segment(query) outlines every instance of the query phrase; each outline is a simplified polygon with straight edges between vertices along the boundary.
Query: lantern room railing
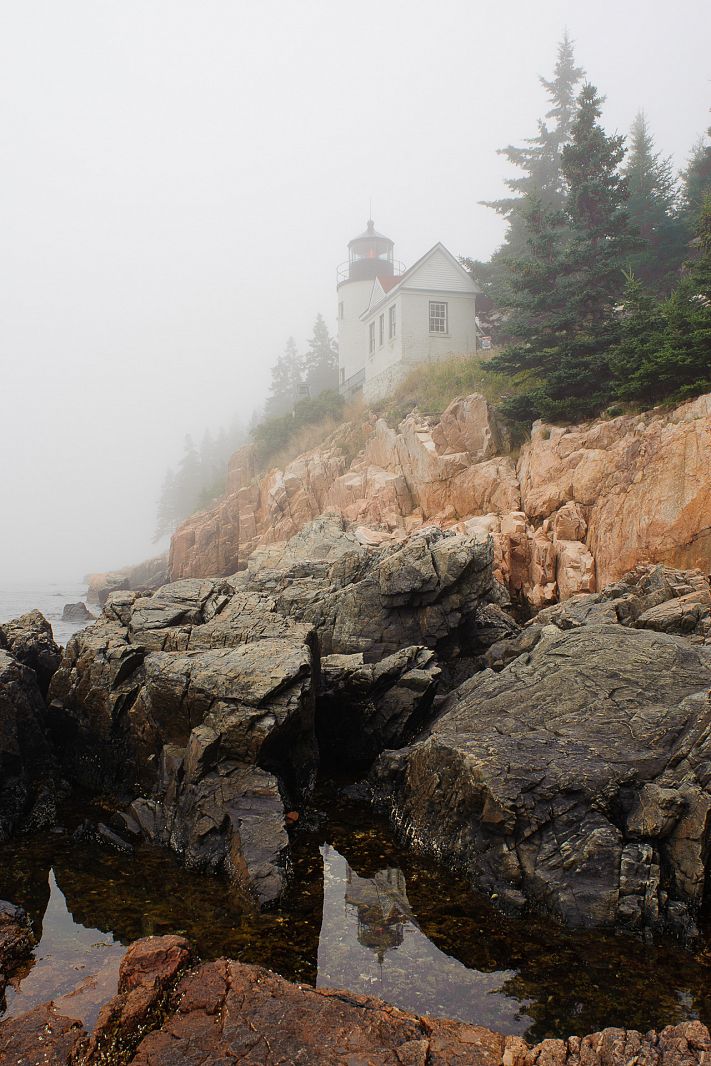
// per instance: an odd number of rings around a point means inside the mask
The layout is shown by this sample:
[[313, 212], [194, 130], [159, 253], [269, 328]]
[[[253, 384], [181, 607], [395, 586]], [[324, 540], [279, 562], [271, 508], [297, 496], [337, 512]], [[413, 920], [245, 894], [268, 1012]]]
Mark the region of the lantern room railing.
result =
[[399, 261], [383, 257], [375, 257], [372, 261], [364, 256], [362, 259], [350, 260], [340, 264], [337, 268], [337, 284], [350, 280], [350, 276], [351, 266], [355, 263], [362, 261], [380, 263], [386, 268], [383, 272], [386, 276], [390, 276], [387, 272], [387, 268], [392, 268], [392, 274], [396, 276], [402, 275], [405, 271], [405, 265]]

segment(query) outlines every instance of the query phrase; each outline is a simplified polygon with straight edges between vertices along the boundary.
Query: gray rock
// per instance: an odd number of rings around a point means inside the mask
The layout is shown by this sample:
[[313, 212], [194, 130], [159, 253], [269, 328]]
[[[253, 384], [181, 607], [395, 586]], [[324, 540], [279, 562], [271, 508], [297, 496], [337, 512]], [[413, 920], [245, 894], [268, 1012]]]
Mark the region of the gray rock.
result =
[[711, 811], [711, 649], [695, 646], [683, 638], [611, 624], [590, 624], [562, 632], [551, 625], [541, 626], [536, 645], [496, 673], [489, 670], [475, 676], [450, 695], [429, 735], [404, 750], [383, 753], [371, 773], [376, 794], [404, 835], [415, 846], [465, 870], [474, 883], [502, 898], [514, 899], [516, 893], [571, 924], [652, 926], [691, 933], [702, 900], [709, 857], [707, 835]]
[[34, 671], [21, 663], [6, 651], [0, 651], [0, 843], [19, 829], [39, 828], [51, 824], [55, 817], [54, 794], [54, 761], [45, 721], [46, 710]]
[[46, 696], [51, 679], [61, 662], [62, 650], [55, 642], [51, 625], [37, 609], [0, 625], [0, 647], [10, 652], [16, 660], [34, 671], [43, 696]]
[[96, 616], [89, 610], [83, 601], [77, 601], [79, 602], [66, 604], [63, 609], [62, 621], [79, 622], [90, 621], [95, 620]]
[[322, 686], [317, 706], [316, 727], [322, 761], [326, 766], [356, 769], [365, 769], [385, 748], [398, 748], [406, 744], [425, 723], [430, 711], [441, 673], [434, 653], [422, 647], [410, 647], [402, 650], [376, 664], [365, 664], [361, 654], [328, 656], [322, 660], [321, 680]]

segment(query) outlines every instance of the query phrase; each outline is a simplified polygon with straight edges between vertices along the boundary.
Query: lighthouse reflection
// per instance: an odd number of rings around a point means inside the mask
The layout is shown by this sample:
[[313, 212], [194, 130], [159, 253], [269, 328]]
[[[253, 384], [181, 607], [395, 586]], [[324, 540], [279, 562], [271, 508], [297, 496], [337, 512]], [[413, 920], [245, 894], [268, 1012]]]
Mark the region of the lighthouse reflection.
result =
[[333, 846], [326, 844], [321, 847], [324, 871], [323, 916], [318, 949], [318, 986], [341, 988], [380, 997], [404, 1009], [470, 1020], [473, 1003], [477, 1003], [477, 1021], [514, 1032], [524, 1031], [530, 1021], [520, 1003], [513, 1001], [503, 989], [504, 983], [514, 975], [514, 971], [505, 969], [485, 972], [470, 968], [436, 947], [420, 929], [407, 896], [406, 878], [399, 868], [385, 865], [371, 877], [360, 877]]

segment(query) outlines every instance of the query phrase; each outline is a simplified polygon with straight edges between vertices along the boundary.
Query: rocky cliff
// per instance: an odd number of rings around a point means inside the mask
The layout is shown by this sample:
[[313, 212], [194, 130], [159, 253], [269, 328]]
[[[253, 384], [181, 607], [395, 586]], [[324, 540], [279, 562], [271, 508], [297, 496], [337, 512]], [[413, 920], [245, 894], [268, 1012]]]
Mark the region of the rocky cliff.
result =
[[383, 419], [371, 419], [365, 427], [365, 445], [358, 450], [364, 429], [346, 423], [316, 449], [297, 457], [284, 468], [257, 474], [252, 446], [241, 448], [230, 461], [226, 495], [209, 511], [192, 516], [174, 533], [169, 560], [170, 578], [227, 575], [243, 568], [254, 549], [286, 540], [321, 513], [335, 511], [370, 543], [400, 538], [420, 526], [432, 524], [493, 539], [497, 577], [507, 585], [512, 596], [538, 608], [581, 592], [594, 592], [641, 563], [657, 562], [711, 571], [711, 394], [669, 410], [656, 410], [564, 428], [538, 423], [516, 459], [506, 430], [482, 396], [475, 394], [454, 400], [437, 421], [412, 413], [394, 430]]

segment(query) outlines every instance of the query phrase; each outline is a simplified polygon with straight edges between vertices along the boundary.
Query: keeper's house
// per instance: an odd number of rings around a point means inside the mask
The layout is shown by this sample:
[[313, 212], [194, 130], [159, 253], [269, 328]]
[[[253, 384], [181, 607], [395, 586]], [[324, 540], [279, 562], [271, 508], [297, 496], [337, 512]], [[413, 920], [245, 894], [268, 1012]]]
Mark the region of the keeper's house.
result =
[[366, 231], [349, 243], [349, 261], [338, 269], [338, 329], [340, 390], [348, 398], [362, 390], [367, 401], [379, 399], [391, 393], [399, 380], [416, 364], [436, 360], [451, 354], [475, 354], [479, 347], [476, 317], [476, 297], [480, 290], [459, 261], [439, 242], [406, 271], [393, 257], [393, 242], [375, 230], [370, 220]]

